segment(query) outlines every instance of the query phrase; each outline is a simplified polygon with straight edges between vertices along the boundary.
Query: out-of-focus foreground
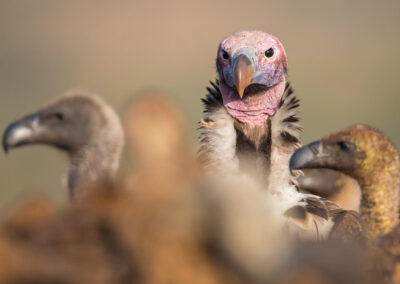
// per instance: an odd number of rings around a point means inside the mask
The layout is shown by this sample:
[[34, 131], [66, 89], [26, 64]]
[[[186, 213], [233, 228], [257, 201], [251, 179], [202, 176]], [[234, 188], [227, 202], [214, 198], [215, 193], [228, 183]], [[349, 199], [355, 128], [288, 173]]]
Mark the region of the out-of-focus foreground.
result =
[[[301, 100], [301, 122], [304, 127], [303, 142], [308, 142], [334, 130], [356, 122], [368, 123], [384, 131], [399, 148], [400, 132], [396, 123], [399, 101], [396, 77], [400, 59], [400, 32], [400, 1], [388, 0], [384, 5], [375, 1], [336, 1], [332, 2], [310, 1], [144, 1], [24, 1], [12, 1], [0, 0], [0, 127], [2, 131], [9, 122], [36, 109], [52, 97], [74, 87], [80, 87], [100, 94], [118, 110], [122, 108], [127, 99], [144, 88], [153, 87], [167, 90], [185, 112], [184, 120], [188, 122], [192, 137], [196, 137], [197, 122], [201, 116], [200, 98], [204, 95], [207, 82], [215, 79], [215, 54], [219, 41], [236, 30], [259, 29], [277, 35], [285, 46], [289, 60], [289, 76], [297, 95]], [[31, 147], [14, 152], [10, 156], [0, 155], [0, 207], [7, 205], [25, 193], [40, 192], [55, 200], [65, 201], [65, 187], [59, 182], [67, 164], [63, 156], [56, 151], [41, 147]]]
[[[372, 243], [367, 240], [345, 243], [332, 240], [300, 242], [278, 227], [271, 211], [274, 207], [263, 191], [242, 185], [221, 187], [212, 186], [201, 179], [194, 161], [192, 149], [183, 145], [187, 132], [181, 113], [174, 105], [154, 91], [148, 91], [126, 108], [124, 119], [128, 151], [136, 159], [129, 161], [124, 177], [120, 177], [114, 185], [94, 188], [62, 209], [40, 198], [31, 198], [21, 202], [2, 217], [0, 225], [0, 283], [278, 283], [388, 283], [399, 280], [396, 265], [399, 256], [398, 241], [399, 227], [395, 228], [389, 235]], [[157, 118], [163, 123], [153, 123]]]

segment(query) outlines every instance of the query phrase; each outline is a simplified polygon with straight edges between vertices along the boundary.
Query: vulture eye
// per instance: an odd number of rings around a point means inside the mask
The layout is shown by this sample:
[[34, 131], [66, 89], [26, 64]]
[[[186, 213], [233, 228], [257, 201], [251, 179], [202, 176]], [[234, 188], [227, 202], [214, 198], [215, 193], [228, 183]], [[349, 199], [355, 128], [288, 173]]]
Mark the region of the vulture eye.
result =
[[224, 50], [222, 50], [222, 56], [224, 60], [228, 60], [229, 58], [229, 56], [228, 52], [227, 52]]
[[64, 119], [65, 118], [63, 113], [59, 112], [58, 112], [54, 114], [56, 115], [55, 116], [58, 120], [63, 121]]
[[269, 49], [265, 51], [265, 56], [268, 58], [272, 57], [274, 54], [274, 49], [273, 48], [269, 48]]
[[342, 141], [338, 141], [337, 144], [341, 150], [345, 151], [349, 151], [353, 149], [351, 148], [353, 148], [351, 143], [347, 141], [341, 140]]

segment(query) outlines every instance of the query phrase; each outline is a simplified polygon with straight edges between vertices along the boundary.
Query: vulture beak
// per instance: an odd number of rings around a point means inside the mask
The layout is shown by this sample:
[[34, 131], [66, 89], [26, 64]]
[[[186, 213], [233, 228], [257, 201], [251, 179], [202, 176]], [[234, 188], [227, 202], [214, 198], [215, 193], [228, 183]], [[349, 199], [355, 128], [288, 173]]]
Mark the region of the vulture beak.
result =
[[243, 95], [246, 88], [248, 86], [252, 83], [252, 81], [254, 73], [254, 67], [252, 59], [244, 52], [240, 52], [240, 53], [234, 56], [233, 59], [233, 73], [234, 85], [235, 85], [239, 95], [242, 100], [243, 96]]
[[4, 132], [2, 140], [3, 149], [7, 153], [9, 148], [20, 146], [32, 142], [32, 139], [37, 130], [39, 123], [39, 119], [38, 114], [35, 113], [27, 116], [19, 120], [12, 123], [8, 126]]
[[309, 168], [323, 167], [324, 162], [326, 155], [323, 154], [321, 148], [321, 141], [316, 141], [302, 147], [295, 151], [290, 160], [289, 166], [291, 171], [300, 169]]

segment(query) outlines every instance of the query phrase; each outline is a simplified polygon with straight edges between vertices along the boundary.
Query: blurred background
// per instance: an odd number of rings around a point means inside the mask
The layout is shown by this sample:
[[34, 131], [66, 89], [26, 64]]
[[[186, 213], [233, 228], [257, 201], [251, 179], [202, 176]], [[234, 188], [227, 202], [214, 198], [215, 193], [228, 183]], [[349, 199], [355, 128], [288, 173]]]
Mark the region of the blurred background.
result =
[[[0, 0], [0, 130], [3, 131], [10, 122], [37, 109], [55, 96], [77, 87], [99, 94], [120, 112], [131, 97], [148, 88], [156, 88], [167, 92], [184, 112], [193, 142], [196, 143], [198, 121], [203, 116], [200, 98], [204, 96], [208, 81], [216, 78], [214, 63], [218, 44], [227, 35], [243, 29], [259, 29], [276, 35], [283, 42], [289, 58], [289, 77], [301, 101], [301, 117], [304, 128], [303, 139], [305, 143], [318, 138], [327, 133], [357, 122], [370, 124], [384, 131], [399, 149], [400, 145], [400, 94], [398, 87], [400, 56], [400, 1], [390, 0], [383, 2], [369, 0], [365, 1], [259, 1], [255, 0], [185, 1], [58, 1]], [[12, 151], [8, 156], [0, 152], [0, 208], [6, 207], [25, 194], [43, 194], [58, 202], [66, 201], [67, 189], [61, 182], [67, 170], [67, 157], [55, 149], [41, 146], [32, 146]]]

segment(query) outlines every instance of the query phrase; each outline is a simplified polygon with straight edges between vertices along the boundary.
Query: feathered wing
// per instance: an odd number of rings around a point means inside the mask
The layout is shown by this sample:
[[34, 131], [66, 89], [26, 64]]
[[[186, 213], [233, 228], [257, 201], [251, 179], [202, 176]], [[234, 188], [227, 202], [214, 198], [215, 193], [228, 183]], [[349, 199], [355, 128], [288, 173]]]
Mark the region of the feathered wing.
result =
[[307, 194], [305, 194], [303, 199], [300, 200], [298, 205], [292, 206], [283, 214], [291, 221], [289, 225], [296, 225], [296, 229], [301, 228], [301, 230], [296, 230], [296, 233], [300, 235], [300, 237], [317, 239], [326, 238], [338, 239], [343, 241], [347, 241], [362, 238], [362, 232], [361, 221], [357, 212], [352, 210], [344, 210], [334, 203], [324, 198]]
[[[264, 141], [250, 141], [248, 146], [255, 148], [258, 142], [260, 150], [256, 149], [257, 155], [268, 156], [268, 162], [263, 175], [267, 176], [266, 183], [260, 187], [266, 191], [266, 195], [276, 201], [277, 206], [275, 210], [289, 222], [291, 228], [295, 228], [300, 233], [312, 238], [326, 237], [330, 234], [336, 238], [344, 234], [355, 235], [354, 231], [359, 232], [360, 225], [358, 215], [341, 209], [335, 204], [323, 198], [298, 192], [294, 180], [294, 176], [290, 173], [288, 164], [292, 153], [301, 146], [300, 132], [302, 128], [299, 122], [298, 113], [299, 101], [296, 97], [291, 86], [287, 83], [278, 109], [275, 114], [268, 119], [264, 129], [259, 131], [266, 131], [268, 135], [252, 135], [258, 137], [267, 137]], [[239, 135], [244, 135], [239, 122], [229, 115], [224, 107], [218, 83], [210, 82], [211, 86], [207, 88], [208, 94], [202, 100], [205, 108], [203, 118], [200, 123], [200, 146], [198, 154], [198, 161], [203, 172], [219, 178], [223, 175], [228, 175], [231, 181], [243, 180], [250, 185], [255, 185], [254, 180], [241, 171], [240, 150], [237, 144]], [[269, 146], [261, 149], [263, 144]]]

